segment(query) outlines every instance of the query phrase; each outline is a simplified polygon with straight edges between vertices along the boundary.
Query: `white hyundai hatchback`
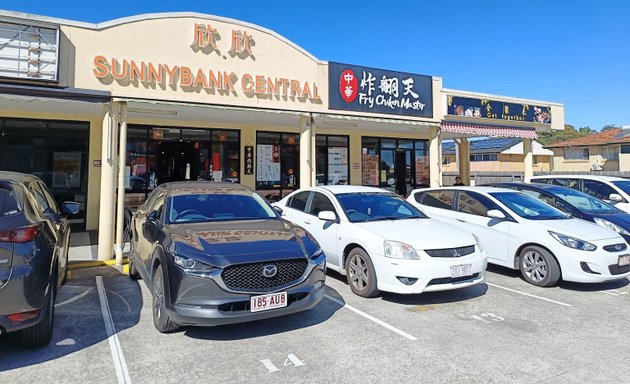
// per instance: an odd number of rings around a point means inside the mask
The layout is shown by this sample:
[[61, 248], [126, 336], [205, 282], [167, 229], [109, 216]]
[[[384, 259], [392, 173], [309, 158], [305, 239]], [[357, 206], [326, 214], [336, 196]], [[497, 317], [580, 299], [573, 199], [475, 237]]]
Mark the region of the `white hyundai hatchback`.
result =
[[576, 282], [602, 282], [623, 279], [630, 275], [630, 255], [626, 241], [614, 231], [580, 219], [574, 218], [526, 194], [509, 189], [485, 187], [452, 187], [436, 189], [422, 189], [412, 191], [407, 200], [429, 215], [477, 235], [488, 257], [488, 262], [514, 269], [520, 270], [526, 281], [539, 286], [553, 286], [561, 279]]
[[383, 291], [408, 294], [461, 288], [484, 282], [487, 259], [474, 235], [429, 218], [408, 202], [393, 193], [378, 188], [338, 185], [307, 188], [296, 191], [273, 205], [281, 209], [284, 218], [306, 229], [318, 241], [326, 256], [328, 267], [346, 276], [353, 292], [359, 296], [372, 297]]

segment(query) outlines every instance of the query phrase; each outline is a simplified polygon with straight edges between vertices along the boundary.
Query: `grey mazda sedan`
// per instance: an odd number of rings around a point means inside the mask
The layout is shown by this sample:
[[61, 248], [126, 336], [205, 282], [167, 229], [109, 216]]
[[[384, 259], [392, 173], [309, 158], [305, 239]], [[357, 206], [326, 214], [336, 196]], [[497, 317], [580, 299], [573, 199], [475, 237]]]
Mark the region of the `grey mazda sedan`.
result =
[[170, 332], [181, 326], [210, 326], [250, 321], [284, 315], [310, 309], [323, 298], [325, 278], [325, 256], [314, 238], [305, 230], [286, 221], [256, 192], [238, 184], [202, 182], [176, 182], [159, 185], [133, 216], [129, 272], [132, 278], [143, 278], [152, 293], [152, 307], [154, 326], [161, 332]]

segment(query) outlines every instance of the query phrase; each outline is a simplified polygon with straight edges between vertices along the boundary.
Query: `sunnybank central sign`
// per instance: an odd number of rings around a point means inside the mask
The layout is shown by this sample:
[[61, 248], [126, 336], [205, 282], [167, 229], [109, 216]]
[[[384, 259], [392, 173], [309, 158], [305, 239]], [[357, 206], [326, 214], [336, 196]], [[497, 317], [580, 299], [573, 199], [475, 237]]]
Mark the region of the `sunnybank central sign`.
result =
[[[256, 29], [246, 25], [233, 24], [218, 20], [196, 20], [188, 18], [161, 18], [127, 23], [103, 30], [85, 32], [93, 34], [93, 52], [90, 56], [90, 78], [76, 78], [77, 86], [93, 88], [91, 84], [79, 84], [85, 82], [96, 84], [98, 88], [110, 90], [115, 95], [179, 100], [202, 101], [230, 104], [275, 106], [310, 110], [325, 107], [322, 98], [327, 92], [325, 65], [291, 43], [268, 31]], [[82, 38], [76, 40], [77, 62], [84, 61]]]

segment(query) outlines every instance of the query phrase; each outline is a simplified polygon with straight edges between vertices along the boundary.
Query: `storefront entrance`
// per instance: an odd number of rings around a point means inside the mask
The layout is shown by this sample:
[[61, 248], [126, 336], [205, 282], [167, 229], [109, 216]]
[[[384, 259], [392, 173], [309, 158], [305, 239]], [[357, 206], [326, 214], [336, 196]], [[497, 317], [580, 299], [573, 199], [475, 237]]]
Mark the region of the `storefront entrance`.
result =
[[199, 160], [200, 152], [199, 148], [195, 148], [193, 143], [187, 142], [163, 142], [158, 145], [157, 178], [157, 184], [175, 181], [194, 180], [198, 180], [200, 175], [199, 169], [200, 167]]
[[363, 137], [362, 142], [362, 185], [373, 186], [383, 188], [404, 196], [414, 188], [420, 186], [429, 186], [428, 142], [425, 140], [392, 139]]

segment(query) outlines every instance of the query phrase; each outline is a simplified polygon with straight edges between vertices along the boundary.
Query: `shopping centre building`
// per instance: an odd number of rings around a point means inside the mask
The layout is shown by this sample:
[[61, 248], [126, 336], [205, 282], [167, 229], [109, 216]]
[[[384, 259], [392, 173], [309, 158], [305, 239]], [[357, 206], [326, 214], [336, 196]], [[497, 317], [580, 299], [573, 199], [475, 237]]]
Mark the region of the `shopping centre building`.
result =
[[[468, 159], [468, 136], [523, 137], [525, 176], [532, 176], [532, 142], [540, 131], [564, 128], [564, 110], [562, 104], [442, 88], [441, 77], [323, 61], [283, 37], [260, 26], [221, 17], [191, 13], [148, 14], [94, 24], [0, 10], [0, 169], [38, 174], [46, 183], [58, 200], [80, 201], [83, 210], [73, 221], [78, 229], [99, 230], [99, 259], [110, 259], [113, 254], [116, 222], [121, 223], [123, 206], [134, 207], [142, 203], [157, 184], [178, 180], [206, 180], [236, 182], [249, 186], [273, 201], [297, 188], [323, 184], [354, 184], [386, 188], [403, 195], [417, 185], [441, 186], [441, 140], [456, 139], [459, 158]], [[460, 160], [459, 171], [465, 178], [469, 173], [469, 162]]]

